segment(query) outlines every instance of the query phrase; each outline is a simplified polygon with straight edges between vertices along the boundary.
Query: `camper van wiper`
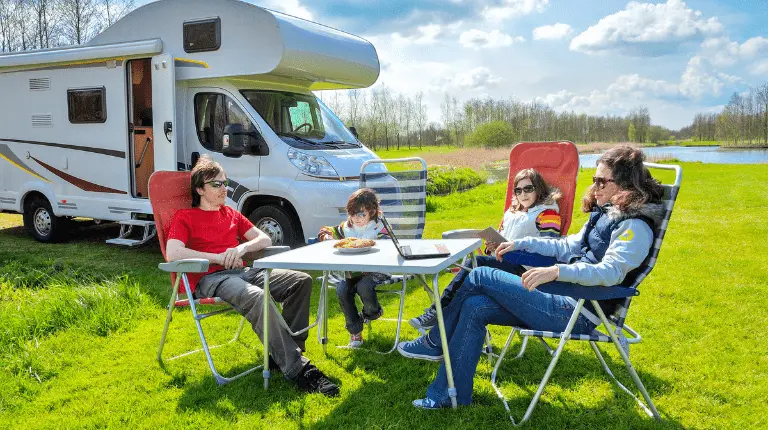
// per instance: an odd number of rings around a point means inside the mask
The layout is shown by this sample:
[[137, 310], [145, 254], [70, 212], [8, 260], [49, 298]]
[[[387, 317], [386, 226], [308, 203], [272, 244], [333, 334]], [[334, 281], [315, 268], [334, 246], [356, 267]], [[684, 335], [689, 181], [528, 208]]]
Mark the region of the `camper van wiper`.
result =
[[275, 133], [279, 136], [283, 136], [287, 137], [303, 142], [313, 145], [318, 145], [320, 144], [316, 142], [309, 139], [304, 138], [300, 136], [294, 134], [279, 132]]

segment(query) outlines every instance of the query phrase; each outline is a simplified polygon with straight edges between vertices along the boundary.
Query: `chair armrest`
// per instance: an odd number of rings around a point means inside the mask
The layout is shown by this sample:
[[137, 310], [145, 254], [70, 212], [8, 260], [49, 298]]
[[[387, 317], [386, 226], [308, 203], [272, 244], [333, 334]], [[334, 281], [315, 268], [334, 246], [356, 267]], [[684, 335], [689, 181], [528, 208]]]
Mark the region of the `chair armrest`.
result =
[[542, 292], [558, 295], [571, 297], [577, 300], [581, 299], [590, 300], [603, 300], [632, 297], [639, 294], [639, 290], [621, 286], [613, 286], [609, 287], [601, 286], [583, 286], [555, 281], [549, 283], [540, 285], [537, 289]]
[[475, 229], [458, 229], [454, 230], [447, 231], [442, 233], [442, 239], [461, 239], [474, 238], [478, 238], [479, 230]]
[[204, 273], [208, 271], [209, 265], [209, 261], [205, 259], [184, 259], [158, 264], [158, 268], [166, 272], [177, 273]]
[[260, 250], [246, 253], [242, 258], [247, 261], [252, 261], [256, 260], [290, 250], [291, 248], [288, 246], [270, 246]]

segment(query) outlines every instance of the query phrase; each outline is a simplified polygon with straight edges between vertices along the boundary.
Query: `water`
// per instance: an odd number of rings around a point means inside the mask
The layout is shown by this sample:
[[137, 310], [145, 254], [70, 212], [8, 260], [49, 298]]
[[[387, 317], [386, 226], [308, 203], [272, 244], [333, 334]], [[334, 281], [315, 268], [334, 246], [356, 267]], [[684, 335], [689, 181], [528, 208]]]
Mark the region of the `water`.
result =
[[[736, 149], [722, 148], [718, 146], [702, 147], [665, 146], [667, 147], [647, 147], [642, 149], [649, 158], [654, 158], [654, 156], [670, 156], [683, 161], [724, 164], [749, 164], [768, 163], [768, 149]], [[580, 156], [580, 165], [583, 167], [595, 167], [595, 164], [601, 154], [584, 154]]]

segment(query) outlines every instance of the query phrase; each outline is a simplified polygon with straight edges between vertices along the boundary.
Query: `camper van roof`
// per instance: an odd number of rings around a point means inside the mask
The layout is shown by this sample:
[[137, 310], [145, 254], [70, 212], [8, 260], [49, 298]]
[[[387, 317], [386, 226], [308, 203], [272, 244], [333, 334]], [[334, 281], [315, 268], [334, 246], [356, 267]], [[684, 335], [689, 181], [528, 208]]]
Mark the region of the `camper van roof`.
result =
[[[329, 27], [269, 10], [238, 0], [159, 0], [136, 9], [93, 38], [87, 45], [106, 45], [138, 39], [162, 39], [163, 53], [172, 54], [176, 60], [177, 79], [198, 79], [222, 77], [236, 77], [261, 80], [272, 78], [306, 87], [311, 90], [367, 87], [375, 82], [379, 74], [379, 62], [374, 46], [364, 39]], [[221, 44], [217, 49], [203, 52], [185, 52], [184, 25], [197, 21], [218, 21], [219, 31], [218, 40]]]

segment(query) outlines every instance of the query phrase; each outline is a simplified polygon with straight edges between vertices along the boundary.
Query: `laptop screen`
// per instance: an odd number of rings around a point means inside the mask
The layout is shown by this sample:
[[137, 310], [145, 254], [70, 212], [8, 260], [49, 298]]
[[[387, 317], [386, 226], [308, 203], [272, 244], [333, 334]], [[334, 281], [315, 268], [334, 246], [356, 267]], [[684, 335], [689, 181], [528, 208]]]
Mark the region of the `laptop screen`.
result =
[[381, 220], [391, 239], [398, 250], [399, 251], [400, 251], [400, 247], [398, 239], [397, 239], [391, 226], [384, 215], [381, 215]]

